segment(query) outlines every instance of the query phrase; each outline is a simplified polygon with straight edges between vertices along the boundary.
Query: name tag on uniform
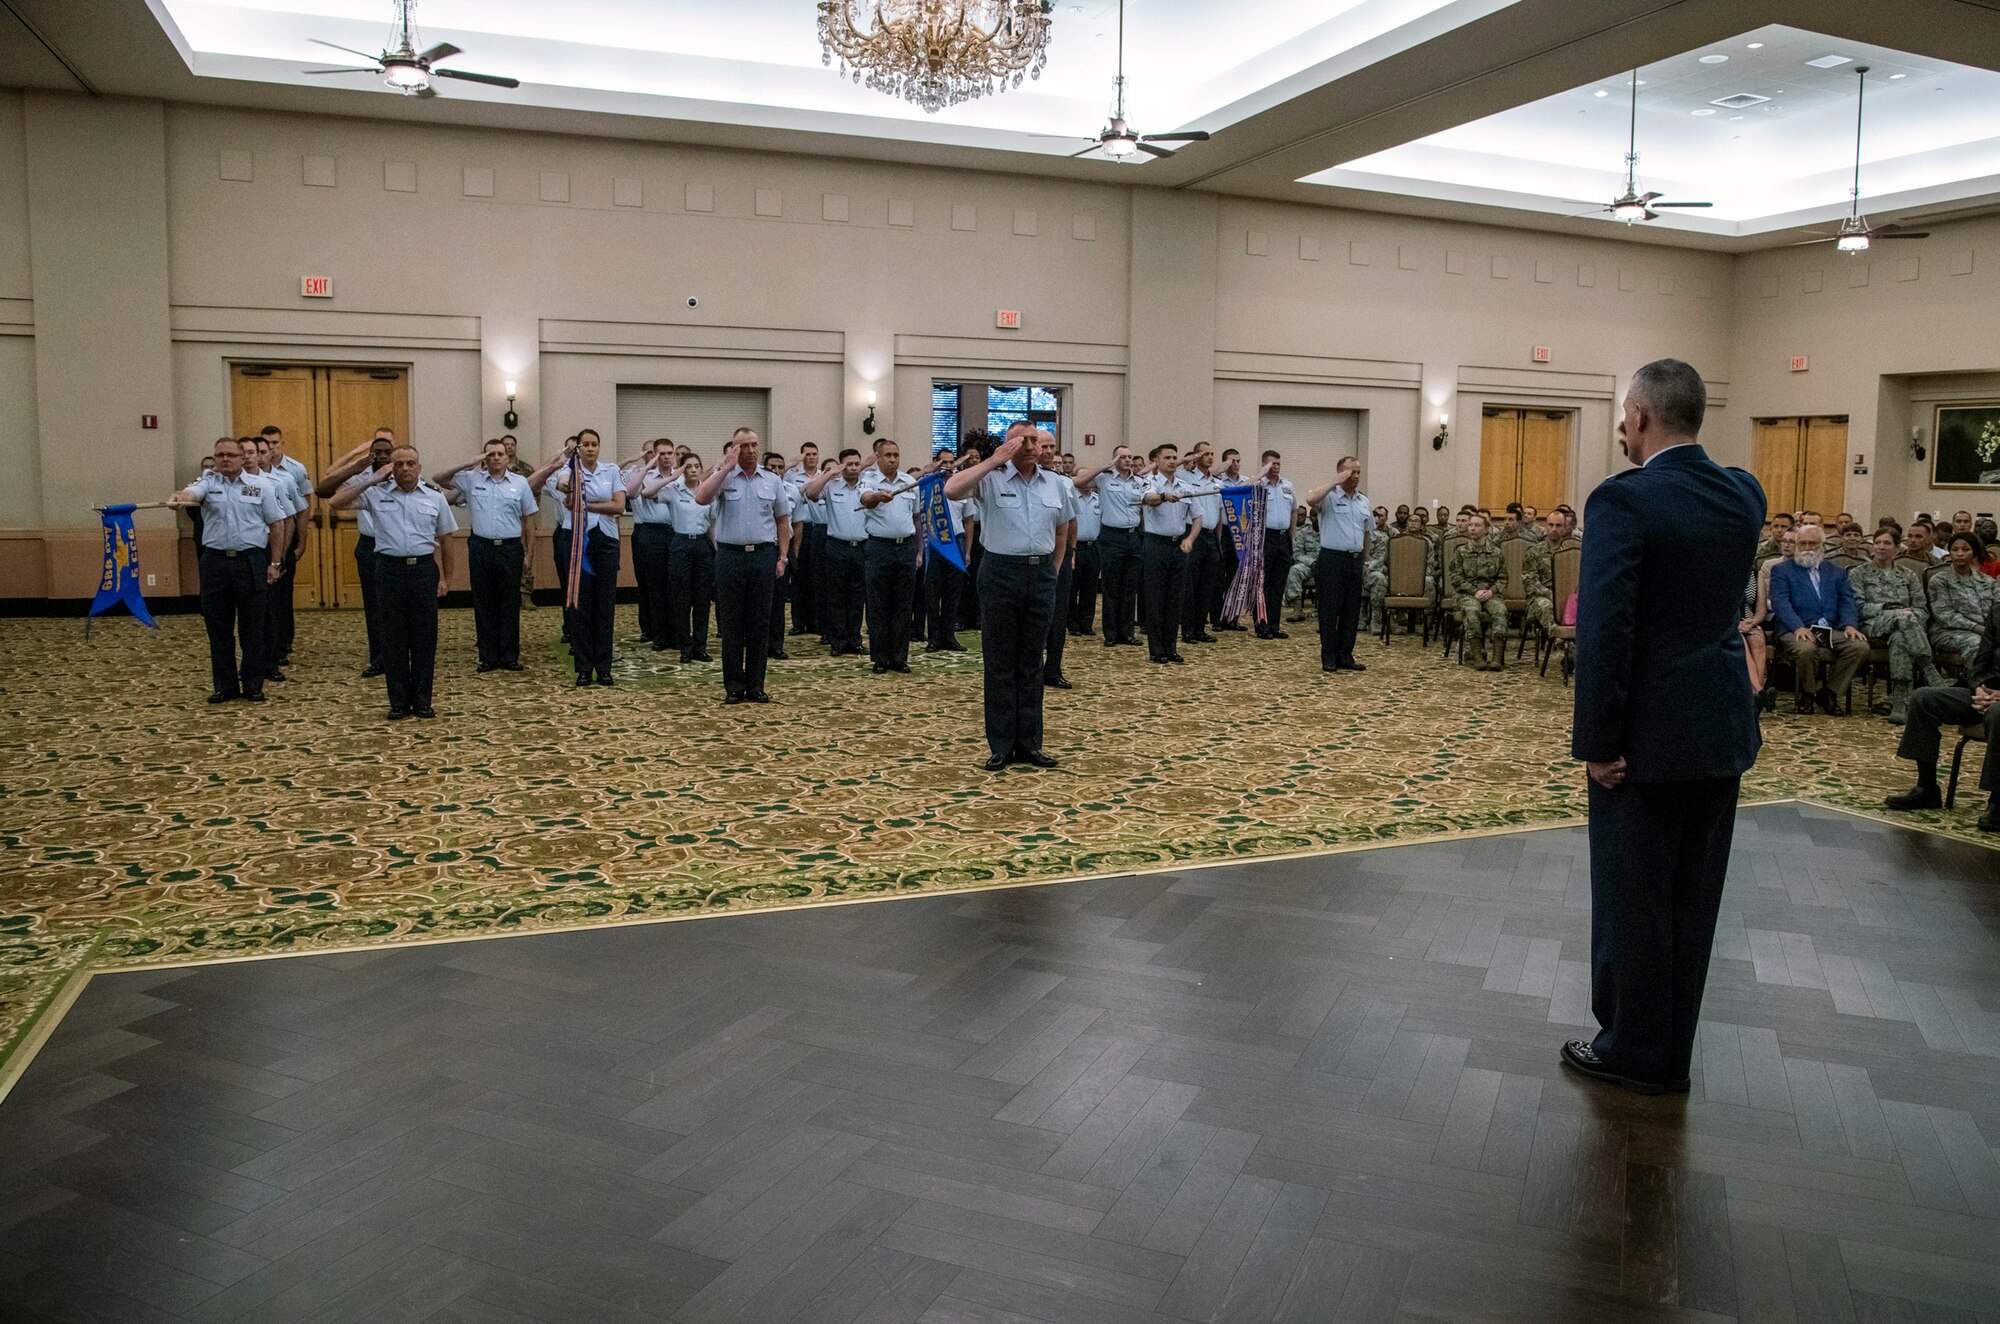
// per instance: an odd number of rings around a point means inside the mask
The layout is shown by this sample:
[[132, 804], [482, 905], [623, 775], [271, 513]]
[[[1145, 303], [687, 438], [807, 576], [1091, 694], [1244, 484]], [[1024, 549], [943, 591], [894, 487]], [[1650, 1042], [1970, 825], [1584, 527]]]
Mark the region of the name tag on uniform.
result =
[[997, 504], [1004, 505], [1015, 505], [1020, 503], [1020, 497], [1017, 492], [1002, 490], [996, 495]]

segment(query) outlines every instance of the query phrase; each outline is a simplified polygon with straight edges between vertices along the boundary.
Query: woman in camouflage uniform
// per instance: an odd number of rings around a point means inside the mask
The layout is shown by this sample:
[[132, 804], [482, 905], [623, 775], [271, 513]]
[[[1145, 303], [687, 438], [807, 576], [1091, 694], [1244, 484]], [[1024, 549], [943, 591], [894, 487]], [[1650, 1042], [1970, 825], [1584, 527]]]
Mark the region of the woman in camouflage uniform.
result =
[[1935, 664], [1927, 631], [1930, 613], [1923, 587], [1913, 572], [1894, 563], [1899, 549], [1897, 536], [1887, 528], [1877, 532], [1870, 546], [1871, 560], [1848, 573], [1861, 615], [1862, 625], [1872, 644], [1888, 648], [1890, 665], [1890, 698], [1886, 707], [1878, 706], [1892, 724], [1903, 725], [1913, 677], [1921, 672], [1927, 686], [1945, 683]]
[[1504, 557], [1497, 541], [1490, 536], [1488, 521], [1476, 513], [1467, 520], [1468, 541], [1457, 550], [1452, 563], [1452, 588], [1458, 595], [1458, 605], [1465, 634], [1464, 655], [1477, 670], [1503, 671], [1509, 618], [1504, 593], [1507, 575]]
[[1963, 665], [1969, 665], [1977, 652], [1995, 593], [1995, 581], [1983, 575], [1977, 567], [1984, 551], [1975, 535], [1968, 533], [1954, 533], [1949, 542], [1950, 561], [1930, 574], [1927, 586], [1931, 618], [1929, 636], [1935, 653], [1954, 652]]

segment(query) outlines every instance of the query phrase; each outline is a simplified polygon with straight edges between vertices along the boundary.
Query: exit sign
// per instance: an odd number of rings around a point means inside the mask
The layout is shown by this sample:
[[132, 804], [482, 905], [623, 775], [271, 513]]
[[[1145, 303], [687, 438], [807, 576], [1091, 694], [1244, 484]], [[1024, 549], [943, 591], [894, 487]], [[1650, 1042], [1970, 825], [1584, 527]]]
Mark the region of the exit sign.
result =
[[1791, 356], [1789, 363], [1791, 372], [1804, 372], [1808, 370], [1808, 356]]
[[1551, 348], [1546, 346], [1535, 346], [1532, 350], [1532, 361], [1536, 363], [1551, 363], [1552, 355]]
[[996, 327], [1002, 329], [1021, 329], [1021, 313], [1017, 310], [997, 310], [996, 315]]
[[334, 295], [331, 278], [323, 276], [301, 276], [301, 297], [330, 298]]

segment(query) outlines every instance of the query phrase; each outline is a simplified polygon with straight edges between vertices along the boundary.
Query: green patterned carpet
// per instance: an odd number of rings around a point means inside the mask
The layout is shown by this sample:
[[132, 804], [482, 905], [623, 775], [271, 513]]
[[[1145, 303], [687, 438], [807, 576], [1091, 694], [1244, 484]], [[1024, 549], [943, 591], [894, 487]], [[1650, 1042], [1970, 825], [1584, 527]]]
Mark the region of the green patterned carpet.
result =
[[[84, 971], [642, 920], [1105, 873], [1562, 822], [1582, 815], [1583, 775], [1566, 757], [1569, 691], [1523, 665], [1499, 676], [1458, 669], [1408, 639], [1363, 645], [1366, 675], [1322, 677], [1310, 622], [1273, 645], [1239, 635], [1186, 651], [1190, 666], [1154, 668], [1142, 652], [1073, 639], [1067, 669], [1077, 688], [1049, 694], [1049, 747], [1062, 769], [983, 774], [978, 654], [915, 656], [912, 677], [875, 678], [864, 661], [801, 652], [772, 669], [773, 706], [722, 706], [718, 665], [680, 667], [621, 641], [617, 688], [575, 690], [564, 673], [556, 610], [525, 613], [529, 671], [473, 675], [469, 610], [445, 612], [435, 722], [385, 723], [382, 683], [364, 680], [359, 615], [302, 612], [292, 678], [264, 705], [206, 706], [205, 640], [197, 617], [168, 617], [157, 635], [119, 618], [101, 623], [87, 643], [79, 620], [13, 620], [0, 635], [5, 866], [0, 878], [0, 1068], [71, 974]], [[1866, 812], [1908, 779], [1878, 718], [1800, 718], [1767, 718], [1765, 755], [1745, 785], [1745, 799], [1791, 798]], [[1974, 840], [1975, 802], [1952, 813], [1911, 815], [1911, 824]], [[623, 607], [618, 638], [636, 635], [633, 608]]]

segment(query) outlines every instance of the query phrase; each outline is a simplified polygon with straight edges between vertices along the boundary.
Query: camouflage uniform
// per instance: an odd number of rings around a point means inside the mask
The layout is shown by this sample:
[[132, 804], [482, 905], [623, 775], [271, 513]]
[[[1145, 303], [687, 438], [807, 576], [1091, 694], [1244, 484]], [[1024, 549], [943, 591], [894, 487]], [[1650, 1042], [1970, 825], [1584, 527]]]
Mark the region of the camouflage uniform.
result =
[[1307, 577], [1312, 573], [1320, 550], [1320, 542], [1317, 529], [1309, 518], [1296, 525], [1292, 533], [1293, 545], [1293, 560], [1284, 589], [1284, 600], [1291, 608], [1291, 620], [1295, 622], [1305, 620], [1305, 599], [1304, 588]]
[[[530, 553], [523, 556], [520, 587], [522, 608], [529, 609], [536, 607], [532, 596], [534, 588], [534, 559], [531, 545], [523, 549]], [[530, 478], [535, 470], [524, 460], [517, 458], [509, 467], [511, 472]]]
[[1537, 627], [1545, 634], [1553, 634], [1555, 623], [1553, 560], [1553, 547], [1544, 536], [1532, 539], [1523, 550], [1523, 576], [1526, 605], [1524, 616], [1524, 630], [1531, 626]]
[[1909, 690], [1916, 672], [1920, 670], [1928, 686], [1945, 683], [1934, 663], [1928, 634], [1929, 608], [1922, 585], [1915, 574], [1901, 566], [1878, 567], [1871, 562], [1853, 568], [1848, 574], [1861, 612], [1862, 627], [1875, 644], [1887, 644], [1890, 666], [1890, 722], [1902, 725]]
[[[1479, 670], [1503, 670], [1508, 622], [1508, 613], [1504, 595], [1507, 575], [1504, 557], [1498, 541], [1489, 534], [1482, 542], [1467, 542], [1457, 550], [1452, 566], [1452, 587], [1459, 596], [1458, 605], [1465, 634], [1465, 654]], [[1490, 590], [1491, 596], [1482, 602], [1473, 595], [1480, 589]]]
[[1386, 559], [1391, 530], [1370, 530], [1364, 570], [1365, 605], [1368, 623], [1381, 621], [1388, 584]]
[[1954, 651], [1963, 665], [1970, 665], [1981, 643], [1980, 627], [1984, 625], [1995, 597], [1995, 582], [1976, 569], [1968, 575], [1959, 575], [1947, 561], [1928, 580], [1930, 619], [1929, 637], [1935, 652]]

